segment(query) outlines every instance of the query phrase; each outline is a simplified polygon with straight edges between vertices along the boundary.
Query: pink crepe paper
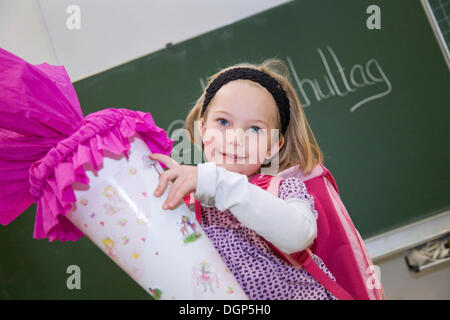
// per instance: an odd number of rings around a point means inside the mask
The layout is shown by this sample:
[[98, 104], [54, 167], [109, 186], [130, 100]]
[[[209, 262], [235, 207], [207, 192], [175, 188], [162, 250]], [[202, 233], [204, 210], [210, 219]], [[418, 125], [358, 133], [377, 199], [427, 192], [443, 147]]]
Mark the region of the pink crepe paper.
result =
[[166, 136], [166, 131], [156, 126], [151, 114], [140, 111], [110, 108], [87, 115], [84, 119], [75, 91], [64, 66], [53, 66], [46, 63], [33, 65], [5, 50], [0, 48], [0, 224], [6, 225], [15, 219], [33, 203], [37, 202], [35, 225], [33, 237], [37, 239], [47, 238], [51, 241], [76, 241], [84, 235], [64, 216], [71, 208], [76, 199], [72, 186], [76, 182], [88, 185], [89, 181], [83, 166], [88, 163], [97, 171], [103, 160], [103, 150], [119, 155], [123, 153], [128, 160], [127, 152], [130, 148], [129, 138], [138, 133], [152, 152], [170, 155], [174, 141]]

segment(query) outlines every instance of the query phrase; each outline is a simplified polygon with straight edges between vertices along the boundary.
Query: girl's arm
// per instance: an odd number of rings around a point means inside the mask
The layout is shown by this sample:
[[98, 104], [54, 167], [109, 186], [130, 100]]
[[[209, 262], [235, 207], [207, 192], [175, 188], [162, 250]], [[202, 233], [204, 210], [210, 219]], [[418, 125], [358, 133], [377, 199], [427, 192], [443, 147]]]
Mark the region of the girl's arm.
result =
[[197, 187], [194, 195], [204, 206], [214, 206], [221, 211], [230, 210], [242, 224], [256, 232], [281, 250], [289, 254], [303, 250], [312, 244], [317, 234], [317, 224], [311, 207], [308, 202], [297, 198], [281, 199], [255, 185], [251, 184], [246, 176], [229, 171], [224, 168], [216, 166], [215, 162], [205, 162], [197, 165]]

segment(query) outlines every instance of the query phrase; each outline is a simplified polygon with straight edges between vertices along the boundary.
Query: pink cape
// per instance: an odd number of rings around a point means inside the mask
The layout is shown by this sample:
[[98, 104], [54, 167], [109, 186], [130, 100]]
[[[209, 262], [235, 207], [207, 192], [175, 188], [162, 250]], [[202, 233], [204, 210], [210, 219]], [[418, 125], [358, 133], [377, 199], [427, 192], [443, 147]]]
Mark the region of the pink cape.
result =
[[33, 65], [7, 51], [0, 48], [0, 224], [6, 225], [15, 219], [33, 203], [37, 203], [36, 217], [33, 237], [37, 239], [46, 238], [50, 240], [75, 241], [84, 235], [65, 216], [76, 200], [71, 184], [75, 182], [88, 184], [89, 180], [82, 165], [89, 164], [97, 171], [103, 160], [103, 149], [118, 155], [123, 153], [128, 160], [127, 152], [130, 148], [129, 137], [138, 133], [152, 152], [170, 155], [174, 141], [167, 137], [164, 130], [156, 126], [151, 114], [132, 110], [110, 108], [90, 114], [84, 118], [75, 91], [64, 66], [53, 66], [46, 63]]
[[305, 175], [297, 165], [276, 174], [281, 178], [296, 177], [304, 182], [308, 191], [314, 198], [315, 209], [319, 212], [317, 221], [318, 229], [317, 237], [310, 250], [319, 256], [333, 274], [340, 285], [357, 299], [365, 299], [378, 300], [386, 298], [381, 283], [374, 281], [375, 277], [372, 261], [363, 240], [354, 225], [345, 207], [340, 198], [338, 189], [335, 179], [324, 165], [320, 164], [316, 166], [309, 175]]

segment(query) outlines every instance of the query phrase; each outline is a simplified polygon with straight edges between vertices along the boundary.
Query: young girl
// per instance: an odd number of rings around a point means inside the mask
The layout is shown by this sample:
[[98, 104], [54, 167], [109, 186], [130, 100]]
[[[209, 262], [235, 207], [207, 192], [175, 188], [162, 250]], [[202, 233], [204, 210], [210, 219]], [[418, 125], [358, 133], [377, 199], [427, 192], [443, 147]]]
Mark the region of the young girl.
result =
[[[244, 63], [226, 68], [211, 77], [204, 92], [188, 115], [185, 124], [191, 140], [195, 143], [201, 142], [207, 161], [196, 166], [180, 165], [163, 154], [152, 154], [151, 158], [163, 162], [168, 168], [161, 176], [154, 195], [161, 196], [170, 181], [174, 179], [162, 209], [173, 209], [184, 201], [189, 205], [194, 205], [197, 219], [250, 299], [382, 299], [381, 285], [375, 286], [371, 282], [373, 266], [364, 244], [341, 203], [339, 197], [327, 190], [331, 186], [337, 187], [330, 173], [322, 164], [323, 156], [306, 119], [298, 98], [290, 82], [286, 65], [278, 59], [270, 59], [259, 65]], [[278, 176], [260, 174], [262, 169], [279, 160]]]

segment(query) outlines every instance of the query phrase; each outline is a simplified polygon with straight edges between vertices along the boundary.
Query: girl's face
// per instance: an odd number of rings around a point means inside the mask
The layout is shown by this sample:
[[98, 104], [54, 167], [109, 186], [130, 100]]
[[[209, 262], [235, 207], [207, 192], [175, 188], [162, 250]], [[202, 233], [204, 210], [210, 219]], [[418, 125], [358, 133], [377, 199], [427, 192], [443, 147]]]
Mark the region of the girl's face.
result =
[[271, 94], [264, 89], [248, 80], [239, 79], [227, 83], [218, 90], [208, 106], [208, 113], [206, 121], [202, 118], [202, 137], [205, 155], [208, 162], [216, 162], [216, 165], [224, 167], [228, 170], [250, 176], [257, 173], [265, 159], [269, 159], [278, 152], [284, 142], [276, 143], [278, 134], [276, 121], [277, 117], [277, 105]]

